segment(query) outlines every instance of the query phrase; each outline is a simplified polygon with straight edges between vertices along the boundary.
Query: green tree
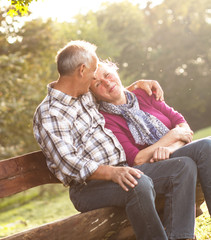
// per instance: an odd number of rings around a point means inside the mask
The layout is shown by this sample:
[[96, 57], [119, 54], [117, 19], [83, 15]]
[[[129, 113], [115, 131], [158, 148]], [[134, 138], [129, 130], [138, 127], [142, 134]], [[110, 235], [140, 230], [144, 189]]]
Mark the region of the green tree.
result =
[[0, 95], [0, 129], [1, 137], [0, 142], [1, 158], [7, 157], [39, 149], [32, 134], [32, 118], [36, 107], [46, 95], [46, 85], [57, 79], [57, 72], [54, 58], [58, 49], [62, 47], [71, 40], [81, 39], [92, 42], [98, 46], [97, 54], [103, 59], [110, 57], [119, 64], [120, 74], [125, 86], [140, 78], [151, 79], [157, 79], [164, 89], [167, 103], [175, 107], [178, 111], [182, 112], [194, 130], [211, 125], [209, 106], [211, 100], [210, 81], [211, 58], [210, 39], [210, 14], [208, 10], [208, 0], [202, 0], [199, 7], [196, 0], [181, 1], [175, 0], [169, 0], [158, 6], [151, 8], [149, 3], [145, 9], [141, 9], [139, 5], [135, 5], [128, 1], [124, 1], [120, 3], [104, 4], [100, 10], [96, 12], [91, 11], [84, 15], [78, 14], [72, 22], [61, 23], [50, 20], [44, 22], [40, 19], [26, 22], [22, 27], [20, 21], [21, 17], [16, 15], [12, 18], [7, 15], [8, 9], [0, 9], [0, 82], [1, 86]]
[[115, 42], [121, 54], [114, 60], [120, 63], [120, 74], [125, 81], [125, 85], [139, 78], [152, 79], [157, 79], [161, 84], [164, 89], [167, 102], [185, 115], [186, 118], [194, 130], [211, 125], [210, 117], [209, 104], [211, 98], [211, 94], [207, 87], [210, 86], [210, 40], [210, 15], [208, 1], [202, 0], [199, 7], [196, 0], [183, 1], [169, 0], [153, 8], [150, 7], [150, 2], [145, 9], [141, 9], [138, 5], [134, 6], [131, 2], [126, 1], [119, 3], [106, 5], [108, 6], [97, 13], [99, 24], [103, 26], [108, 35], [111, 42]]
[[16, 16], [19, 14], [23, 15], [27, 15], [29, 12], [28, 8], [31, 3], [31, 2], [36, 1], [38, 0], [11, 0], [11, 6], [13, 6], [13, 8], [8, 9], [8, 13], [11, 17]]
[[56, 69], [55, 56], [58, 49], [64, 46], [68, 41], [80, 38], [94, 43], [98, 45], [102, 43], [103, 47], [99, 49], [103, 57], [103, 48], [111, 55], [115, 55], [111, 50], [111, 44], [107, 44], [107, 34], [103, 29], [98, 26], [96, 16], [91, 12], [85, 16], [80, 15], [76, 16], [76, 22], [70, 23], [60, 23], [49, 20], [44, 22], [40, 19], [29, 21], [19, 28], [14, 30], [16, 21], [18, 26], [21, 18], [17, 16], [12, 18], [6, 15], [6, 9], [0, 13], [3, 25], [0, 38], [2, 44], [0, 47], [0, 77], [1, 89], [0, 93], [1, 135], [0, 145], [1, 151], [1, 158], [4, 158], [39, 149], [33, 137], [32, 122], [34, 112], [37, 106], [46, 95], [46, 85], [51, 82], [56, 80], [58, 76]]
[[28, 22], [21, 28], [15, 31], [10, 26], [15, 26], [14, 22], [19, 20], [15, 18], [8, 20], [8, 16], [5, 15], [5, 10], [1, 14], [1, 26], [5, 26], [1, 30], [0, 65], [0, 82], [1, 86], [0, 97], [0, 112], [1, 118], [0, 120], [1, 126], [0, 130], [1, 134], [0, 144], [1, 152], [1, 158], [3, 158], [15, 155], [34, 150], [38, 148], [33, 136], [32, 129], [32, 120], [34, 111], [40, 100], [40, 93], [44, 95], [46, 82], [50, 82], [49, 78], [56, 73], [55, 68], [53, 72], [51, 67], [54, 63], [53, 51], [54, 45], [51, 40], [51, 36], [53, 35], [51, 21], [44, 23], [39, 20]]

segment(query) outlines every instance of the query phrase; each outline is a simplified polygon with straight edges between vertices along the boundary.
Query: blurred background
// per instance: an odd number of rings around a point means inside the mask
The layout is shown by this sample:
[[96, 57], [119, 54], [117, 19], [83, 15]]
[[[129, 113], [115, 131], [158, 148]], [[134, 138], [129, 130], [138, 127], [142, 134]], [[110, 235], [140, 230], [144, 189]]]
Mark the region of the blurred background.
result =
[[[0, 148], [0, 160], [40, 149], [34, 139], [32, 129], [32, 121], [34, 112], [37, 106], [47, 94], [46, 85], [58, 78], [55, 61], [55, 56], [58, 50], [71, 40], [85, 40], [98, 45], [97, 54], [102, 59], [110, 58], [118, 64], [120, 76], [125, 86], [139, 79], [156, 79], [164, 89], [166, 102], [184, 115], [193, 130], [197, 132], [197, 137], [211, 136], [211, 22], [211, 8], [209, 0], [157, 0], [149, 2], [144, 0], [134, 1], [99, 1], [39, 0], [31, 4], [29, 16], [17, 16], [11, 17], [7, 14], [9, 7], [9, 1], [1, 0], [0, 5]], [[15, 209], [7, 204], [12, 200], [1, 201], [0, 210], [4, 224], [11, 221], [11, 217], [15, 215], [13, 210], [10, 214], [4, 209]], [[38, 189], [29, 196], [21, 195], [20, 199], [26, 202], [35, 197], [46, 194], [46, 190]], [[18, 223], [26, 226], [32, 217], [20, 219]], [[64, 202], [69, 206], [67, 191]], [[55, 192], [51, 189], [51, 201]], [[210, 232], [208, 238], [198, 238], [201, 239], [211, 239]], [[63, 200], [54, 199], [56, 203]], [[49, 196], [44, 201], [49, 202]], [[38, 208], [29, 206], [29, 209]], [[50, 206], [51, 210], [55, 207]]]
[[8, 10], [2, 3], [0, 9], [0, 139], [0, 160], [5, 158], [39, 149], [32, 134], [32, 118], [36, 107], [46, 95], [46, 85], [50, 82], [56, 80], [58, 76], [56, 71], [55, 56], [58, 50], [71, 40], [82, 39], [98, 45], [97, 53], [101, 59], [110, 58], [118, 64], [121, 77], [125, 86], [138, 79], [157, 79], [165, 91], [165, 101], [183, 114], [194, 131], [211, 126], [211, 7], [208, 0], [178, 0], [154, 1], [150, 2], [144, 1], [110, 1], [102, 3], [98, 1], [78, 1], [78, 5], [72, 1], [43, 1], [39, 0], [30, 7], [33, 16], [23, 17], [16, 16], [12, 18], [6, 14]]

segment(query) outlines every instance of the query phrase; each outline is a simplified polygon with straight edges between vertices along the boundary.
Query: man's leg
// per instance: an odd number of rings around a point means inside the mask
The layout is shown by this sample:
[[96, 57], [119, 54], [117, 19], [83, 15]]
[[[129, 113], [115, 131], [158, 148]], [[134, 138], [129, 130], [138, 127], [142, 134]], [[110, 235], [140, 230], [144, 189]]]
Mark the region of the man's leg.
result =
[[169, 239], [179, 239], [194, 238], [195, 206], [195, 193], [197, 174], [197, 170], [195, 162], [191, 158], [185, 157], [181, 157], [179, 158], [174, 158], [154, 163], [147, 163], [140, 166], [136, 166], [153, 180], [154, 184], [154, 188], [157, 194], [164, 194], [165, 196], [164, 218], [163, 223], [164, 226]]
[[205, 198], [210, 215], [211, 215], [211, 138], [209, 137], [207, 138], [201, 139], [193, 142], [182, 147], [173, 153], [171, 156], [172, 157], [188, 156], [194, 160], [197, 166], [198, 170], [199, 178]]
[[105, 207], [114, 206], [121, 207], [125, 207], [126, 212], [129, 219], [136, 235], [137, 240], [166, 240], [168, 239], [163, 226], [157, 213], [154, 202], [155, 198], [155, 193], [152, 180], [146, 175], [142, 175], [140, 179], [137, 178], [138, 184], [134, 189], [130, 188], [129, 192], [124, 191], [119, 185], [115, 183], [110, 181], [92, 180], [87, 183], [87, 185], [76, 185], [70, 188], [70, 198], [78, 211], [84, 212], [95, 209]]

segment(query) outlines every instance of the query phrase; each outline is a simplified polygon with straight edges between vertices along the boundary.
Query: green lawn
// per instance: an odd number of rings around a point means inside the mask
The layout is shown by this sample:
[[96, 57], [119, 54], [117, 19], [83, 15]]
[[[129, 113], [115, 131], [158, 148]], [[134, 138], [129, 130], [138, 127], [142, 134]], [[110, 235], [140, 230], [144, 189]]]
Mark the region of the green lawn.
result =
[[[203, 203], [202, 207], [203, 213], [204, 211], [203, 215], [202, 215], [196, 219], [196, 229], [195, 233], [197, 237], [197, 239], [202, 240], [210, 240], [211, 238], [211, 219], [210, 217], [205, 203]], [[206, 128], [199, 131], [195, 132], [194, 137], [194, 139], [197, 139], [202, 138], [207, 136], [211, 136], [211, 127], [207, 128]]]
[[195, 141], [197, 139], [203, 138], [209, 136], [211, 136], [211, 127], [210, 127], [203, 129], [194, 133], [194, 137]]
[[205, 203], [203, 203], [201, 207], [204, 213], [196, 219], [196, 228], [195, 233], [197, 237], [198, 240], [210, 240], [211, 238], [211, 219], [210, 217]]
[[[19, 232], [26, 229], [30, 228], [52, 221], [66, 217], [78, 213], [75, 209], [69, 199], [68, 190], [61, 185], [54, 184], [47, 186], [34, 188], [22, 193], [17, 194], [14, 196], [3, 199], [0, 200], [0, 238], [6, 236]], [[199, 240], [211, 240], [211, 217], [210, 219], [205, 203], [202, 207], [204, 214], [197, 218], [196, 223], [196, 235]], [[194, 139], [203, 138], [201, 137], [211, 136], [211, 127], [195, 133]]]
[[41, 187], [37, 187], [29, 190], [23, 193], [16, 194], [15, 196], [5, 198], [0, 201], [0, 238], [6, 236], [34, 227], [75, 214], [77, 213], [70, 200], [69, 201], [68, 189], [64, 188], [61, 184], [52, 184], [52, 185]]

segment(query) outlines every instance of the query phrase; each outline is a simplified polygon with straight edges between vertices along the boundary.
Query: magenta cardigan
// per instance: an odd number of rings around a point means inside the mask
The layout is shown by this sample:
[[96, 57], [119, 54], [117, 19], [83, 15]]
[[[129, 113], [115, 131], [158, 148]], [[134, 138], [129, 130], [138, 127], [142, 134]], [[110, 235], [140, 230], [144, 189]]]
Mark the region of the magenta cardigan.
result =
[[[137, 97], [139, 104], [140, 109], [153, 115], [159, 119], [164, 124], [170, 129], [174, 128], [178, 124], [186, 122], [183, 116], [172, 108], [167, 105], [164, 101], [156, 101], [155, 96], [148, 96], [146, 92], [140, 89], [137, 89], [133, 91]], [[105, 127], [111, 130], [115, 135], [123, 147], [126, 154], [127, 161], [129, 166], [133, 166], [134, 160], [139, 151], [147, 147], [147, 145], [140, 145], [136, 144], [132, 135], [128, 127], [126, 120], [122, 116], [110, 114], [103, 111], [99, 111], [103, 114], [106, 123]]]

